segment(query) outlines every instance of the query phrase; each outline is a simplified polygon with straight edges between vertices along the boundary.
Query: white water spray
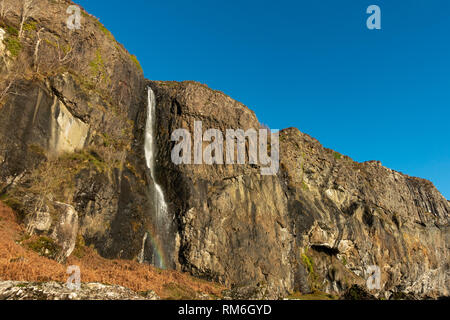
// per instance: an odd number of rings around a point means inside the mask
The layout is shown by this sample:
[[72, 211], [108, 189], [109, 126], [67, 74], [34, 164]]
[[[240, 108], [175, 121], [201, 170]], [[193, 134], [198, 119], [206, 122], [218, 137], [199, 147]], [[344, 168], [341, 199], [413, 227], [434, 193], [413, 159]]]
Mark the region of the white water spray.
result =
[[[161, 187], [155, 180], [155, 157], [156, 151], [154, 137], [156, 124], [155, 120], [156, 116], [156, 99], [153, 91], [149, 86], [148, 91], [148, 101], [147, 118], [145, 134], [145, 143], [144, 147], [145, 151], [146, 164], [150, 171], [151, 179], [153, 181], [154, 197], [154, 204], [155, 214], [154, 225], [155, 231], [149, 235], [157, 239], [152, 239], [153, 244], [163, 246], [162, 248], [153, 247], [153, 257], [152, 261], [154, 265], [160, 268], [166, 268], [164, 258], [165, 253], [164, 247], [168, 245], [168, 241], [170, 221], [168, 215], [167, 204], [166, 204], [163, 191]], [[142, 251], [142, 261], [143, 259], [144, 243]], [[146, 233], [145, 239], [147, 239], [147, 235]]]

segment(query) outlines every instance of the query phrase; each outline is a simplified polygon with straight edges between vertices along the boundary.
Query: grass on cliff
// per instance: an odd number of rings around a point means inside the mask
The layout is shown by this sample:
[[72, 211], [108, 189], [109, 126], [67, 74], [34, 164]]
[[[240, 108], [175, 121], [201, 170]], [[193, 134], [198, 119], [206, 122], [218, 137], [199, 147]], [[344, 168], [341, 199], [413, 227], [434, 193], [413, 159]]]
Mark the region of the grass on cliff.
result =
[[141, 72], [143, 72], [143, 69], [139, 61], [135, 55], [130, 55], [130, 58], [132, 61]]
[[14, 37], [7, 37], [4, 41], [6, 48], [11, 54], [12, 57], [17, 57], [22, 49], [22, 45], [18, 38]]
[[49, 246], [48, 238], [43, 240], [38, 237], [27, 237], [23, 227], [18, 223], [16, 215], [12, 210], [0, 202], [0, 280], [13, 280], [27, 282], [46, 282], [51, 281], [66, 282], [68, 276], [66, 272], [68, 266], [73, 265], [79, 266], [81, 270], [81, 282], [86, 283], [95, 282], [126, 287], [140, 293], [153, 290], [163, 299], [196, 299], [201, 294], [205, 294], [213, 299], [221, 297], [221, 292], [226, 289], [218, 284], [198, 279], [186, 274], [170, 270], [161, 270], [149, 265], [140, 264], [135, 261], [105, 259], [99, 256], [94, 249], [85, 246], [81, 238], [78, 242], [75, 254], [68, 258], [66, 264], [61, 264], [57, 262], [39, 254]]
[[322, 286], [320, 282], [320, 278], [318, 274], [315, 269], [314, 262], [312, 256], [308, 255], [308, 252], [309, 251], [305, 250], [301, 253], [301, 257], [302, 263], [306, 269], [308, 273], [308, 281], [312, 291], [316, 292], [320, 292], [321, 289], [322, 291]]
[[336, 152], [335, 153], [334, 151], [333, 156], [335, 160], [339, 160], [342, 159], [342, 155], [340, 153]]
[[[94, 22], [100, 30], [106, 37], [114, 42], [116, 42], [116, 41], [112, 33], [96, 18], [92, 17]], [[87, 15], [85, 15], [85, 17], [90, 17]]]
[[299, 292], [296, 292], [287, 297], [288, 300], [336, 300], [339, 298], [333, 295], [318, 291], [315, 292], [310, 294], [303, 294]]
[[91, 71], [91, 78], [95, 79], [96, 83], [100, 82], [108, 86], [111, 84], [111, 78], [106, 67], [106, 65], [101, 53], [100, 49], [96, 49], [95, 57], [89, 64]]
[[60, 250], [59, 246], [55, 242], [53, 239], [43, 236], [39, 237], [35, 236], [30, 238], [26, 237], [21, 243], [41, 256], [44, 256], [50, 258], [56, 258]]
[[[58, 201], [66, 203], [70, 203], [76, 188], [77, 176], [84, 170], [88, 170], [92, 173], [97, 173], [110, 174], [113, 168], [117, 167], [119, 164], [112, 161], [108, 162], [104, 160], [99, 154], [92, 150], [83, 150], [78, 152], [65, 154], [55, 159], [50, 159], [42, 162], [25, 176], [22, 182], [17, 184], [10, 188], [6, 194], [2, 195], [1, 200], [24, 217], [25, 208], [23, 200], [26, 195], [33, 203], [29, 201], [27, 205], [33, 205], [36, 212], [47, 206], [51, 214], [55, 214], [52, 205], [53, 201]], [[45, 158], [44, 151], [37, 146], [30, 146], [30, 151]]]

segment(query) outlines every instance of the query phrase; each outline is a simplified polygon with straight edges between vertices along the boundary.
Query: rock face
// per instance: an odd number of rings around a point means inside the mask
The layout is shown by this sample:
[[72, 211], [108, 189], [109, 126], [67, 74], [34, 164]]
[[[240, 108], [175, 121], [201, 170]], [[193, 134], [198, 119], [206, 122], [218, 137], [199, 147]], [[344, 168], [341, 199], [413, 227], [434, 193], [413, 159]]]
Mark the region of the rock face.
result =
[[[96, 18], [82, 11], [82, 28], [78, 30], [68, 30], [66, 23], [68, 16], [66, 10], [73, 1], [34, 1], [30, 16], [25, 22], [22, 36], [19, 31], [23, 1], [5, 0], [4, 5], [12, 10], [0, 19], [5, 48], [0, 54], [0, 190], [1, 198], [19, 212], [24, 220], [32, 223], [28, 229], [39, 229], [57, 239], [61, 236], [54, 234], [63, 211], [57, 203], [70, 204], [78, 215], [79, 233], [89, 245], [93, 245], [106, 257], [134, 258], [140, 250], [141, 238], [148, 220], [149, 193], [142, 151], [142, 127], [135, 124], [144, 122], [146, 117], [145, 80], [136, 59], [123, 48]], [[70, 253], [70, 246], [62, 251]]]
[[252, 111], [222, 93], [214, 91], [197, 83], [186, 82], [181, 84], [154, 82], [150, 84], [156, 95], [158, 108], [158, 147], [159, 179], [164, 187], [178, 232], [174, 236], [177, 244], [174, 249], [175, 265], [182, 270], [222, 282], [231, 286], [264, 285], [269, 287], [273, 297], [281, 296], [291, 289], [294, 277], [290, 264], [290, 258], [294, 240], [289, 228], [287, 209], [287, 199], [280, 180], [275, 176], [262, 176], [258, 167], [249, 165], [174, 165], [171, 160], [171, 151], [174, 144], [171, 140], [171, 134], [175, 129], [184, 128], [194, 133], [194, 121], [201, 120], [204, 130], [215, 128], [220, 129], [223, 133], [227, 129], [260, 129], [260, 125]]
[[393, 292], [398, 291], [433, 297], [448, 295], [448, 215], [450, 211], [448, 203], [429, 181], [410, 177], [383, 167], [379, 162], [356, 163], [349, 158], [322, 147], [318, 141], [293, 128], [280, 132], [280, 149], [281, 169], [277, 176], [262, 176], [257, 165], [173, 165], [170, 153], [175, 143], [170, 141], [170, 133], [179, 128], [186, 128], [192, 133], [194, 121], [202, 121], [203, 129], [216, 128], [223, 132], [227, 129], [261, 128], [253, 112], [223, 94], [196, 83], [151, 82], [151, 86], [156, 94], [159, 108], [158, 129], [160, 179], [165, 187], [177, 229], [174, 257], [178, 257], [177, 267], [200, 276], [206, 276], [233, 286], [268, 286], [271, 297], [278, 297], [295, 289], [305, 292], [320, 290], [341, 295], [354, 284], [365, 286], [370, 274], [366, 274], [371, 266], [379, 267], [381, 274], [380, 289], [373, 293], [389, 298]]
[[[0, 198], [20, 213], [29, 231], [49, 235], [61, 248], [60, 259], [69, 256], [78, 237], [82, 237], [87, 245], [92, 245], [105, 257], [151, 261], [155, 251], [164, 251], [167, 267], [189, 272], [196, 276], [222, 282], [231, 288], [230, 297], [281, 298], [294, 291], [306, 293], [319, 290], [341, 296], [355, 285], [366, 286], [371, 271], [380, 270], [379, 289], [370, 290], [375, 296], [389, 298], [401, 292], [419, 297], [449, 296], [449, 221], [450, 205], [429, 181], [407, 176], [384, 167], [378, 162], [356, 163], [349, 158], [322, 147], [318, 141], [292, 127], [280, 132], [280, 169], [276, 175], [261, 175], [261, 165], [250, 163], [229, 165], [174, 164], [170, 157], [176, 142], [170, 139], [174, 130], [183, 128], [194, 134], [194, 122], [201, 121], [203, 130], [218, 129], [225, 135], [226, 129], [262, 129], [255, 114], [245, 106], [222, 93], [195, 82], [158, 82], [145, 80], [137, 62], [96, 19], [83, 11], [81, 30], [68, 30], [65, 24], [70, 1], [39, 1], [20, 35], [20, 12], [23, 1], [5, 0], [12, 9], [0, 22], [3, 38], [0, 61]], [[156, 98], [156, 169], [153, 177], [148, 170], [144, 153], [148, 98], [147, 87], [151, 88]], [[156, 243], [158, 231], [155, 227], [154, 192], [152, 178], [161, 186], [168, 206], [170, 238], [163, 245]], [[203, 142], [202, 151], [210, 144]]]
[[27, 226], [27, 232], [31, 235], [36, 234], [49, 234], [54, 241], [58, 248], [57, 261], [62, 262], [68, 257], [69, 257], [75, 248], [77, 240], [79, 228], [79, 223], [78, 214], [73, 207], [73, 206], [57, 202], [53, 203], [56, 214], [57, 213], [56, 221], [54, 223], [52, 213], [39, 211], [27, 215], [25, 222]]
[[447, 201], [429, 181], [404, 175], [384, 167], [378, 162], [356, 163], [349, 158], [322, 147], [318, 141], [292, 128], [283, 131], [280, 138], [282, 142], [281, 153], [282, 178], [288, 187], [289, 213], [294, 224], [298, 248], [312, 248], [321, 285], [325, 290], [341, 292], [350, 286], [355, 275], [365, 280], [369, 277], [365, 273], [369, 266], [379, 266], [381, 273], [381, 292], [389, 296], [391, 292], [399, 291], [426, 296], [448, 295], [449, 285], [448, 229], [450, 208]]

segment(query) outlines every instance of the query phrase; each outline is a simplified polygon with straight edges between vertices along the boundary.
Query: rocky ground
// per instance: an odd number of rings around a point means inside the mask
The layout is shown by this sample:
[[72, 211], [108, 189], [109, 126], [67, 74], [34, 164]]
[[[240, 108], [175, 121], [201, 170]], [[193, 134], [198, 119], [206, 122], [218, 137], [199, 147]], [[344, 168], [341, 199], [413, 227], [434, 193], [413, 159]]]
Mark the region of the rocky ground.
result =
[[[132, 299], [214, 299], [222, 297], [222, 293], [226, 288], [216, 283], [207, 282], [176, 271], [165, 271], [133, 261], [121, 260], [110, 260], [102, 258], [92, 249], [79, 242], [72, 255], [63, 264], [54, 260], [55, 246], [51, 240], [40, 237], [28, 236], [26, 230], [18, 223], [16, 214], [0, 201], [0, 299]], [[72, 271], [67, 273], [69, 266], [78, 266], [80, 273], [81, 291], [68, 290], [66, 284]], [[73, 279], [70, 283], [76, 283]]]
[[[360, 164], [340, 153], [323, 147], [318, 141], [294, 127], [280, 131], [280, 169], [276, 175], [263, 176], [260, 165], [175, 165], [171, 160], [171, 132], [182, 127], [193, 133], [194, 121], [202, 121], [203, 129], [259, 129], [263, 127], [250, 109], [227, 95], [196, 82], [166, 82], [146, 80], [138, 62], [95, 17], [82, 10], [82, 29], [69, 31], [66, 24], [69, 0], [38, 0], [23, 18], [25, 1], [3, 0], [9, 9], [0, 19], [0, 150], [0, 200], [15, 211], [15, 223], [9, 217], [0, 222], [0, 231], [10, 240], [0, 241], [1, 279], [34, 282], [65, 281], [65, 264], [76, 262], [84, 268], [85, 282], [120, 284], [137, 292], [152, 290], [162, 298], [196, 297], [205, 293], [212, 297], [221, 295], [219, 289], [189, 282], [185, 273], [235, 290], [229, 295], [237, 297], [282, 298], [294, 293], [343, 296], [356, 285], [365, 288], [370, 266], [379, 267], [381, 274], [380, 288], [370, 292], [373, 296], [386, 299], [403, 294], [424, 298], [436, 298], [449, 295], [449, 222], [450, 204], [430, 182], [393, 171], [375, 160]], [[156, 96], [156, 172], [153, 179], [146, 164], [144, 150], [148, 97], [148, 86]], [[167, 237], [162, 241], [158, 234], [152, 179], [160, 183], [167, 203]], [[164, 258], [166, 267], [177, 271], [161, 271], [137, 264], [137, 260], [152, 262], [156, 253]], [[158, 279], [156, 287], [150, 287], [151, 279]]]

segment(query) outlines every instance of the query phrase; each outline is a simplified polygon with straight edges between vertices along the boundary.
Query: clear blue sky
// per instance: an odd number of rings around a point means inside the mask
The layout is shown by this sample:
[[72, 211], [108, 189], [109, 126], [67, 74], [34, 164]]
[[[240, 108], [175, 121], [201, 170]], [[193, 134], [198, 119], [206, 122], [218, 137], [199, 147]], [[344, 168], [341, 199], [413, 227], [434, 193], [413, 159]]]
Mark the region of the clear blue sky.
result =
[[[381, 160], [384, 165], [407, 174], [430, 179], [446, 197], [450, 200], [450, 146], [449, 142], [450, 88], [450, 1], [446, 0], [313, 0], [272, 1], [234, 0], [157, 1], [131, 0], [75, 0], [101, 21], [130, 52], [137, 55], [145, 71], [146, 77], [153, 80], [197, 80], [223, 92], [242, 102], [255, 111], [260, 121], [274, 128], [296, 127], [318, 139], [325, 146], [350, 156], [357, 161]], [[366, 27], [366, 8], [372, 4], [380, 5], [382, 13], [382, 30], [369, 31]]]

